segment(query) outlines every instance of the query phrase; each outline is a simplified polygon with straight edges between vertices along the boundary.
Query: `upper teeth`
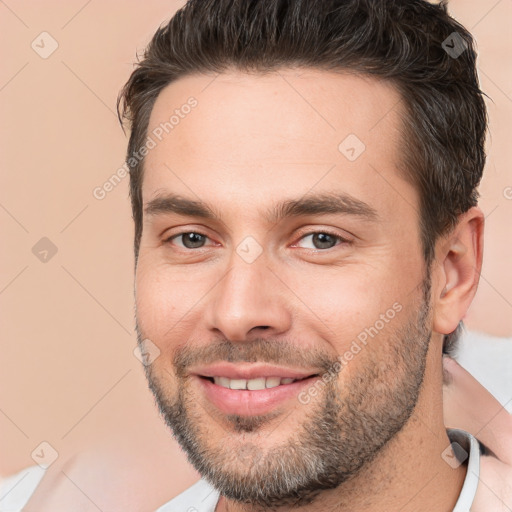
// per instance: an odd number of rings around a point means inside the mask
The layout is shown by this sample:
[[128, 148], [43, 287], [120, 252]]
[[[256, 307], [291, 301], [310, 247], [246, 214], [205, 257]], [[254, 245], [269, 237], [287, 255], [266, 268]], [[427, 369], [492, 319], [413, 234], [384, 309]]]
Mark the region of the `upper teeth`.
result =
[[276, 387], [282, 384], [289, 384], [297, 380], [292, 378], [268, 377], [257, 378], [251, 379], [231, 379], [224, 377], [213, 377], [214, 383], [223, 387], [236, 390], [259, 390]]

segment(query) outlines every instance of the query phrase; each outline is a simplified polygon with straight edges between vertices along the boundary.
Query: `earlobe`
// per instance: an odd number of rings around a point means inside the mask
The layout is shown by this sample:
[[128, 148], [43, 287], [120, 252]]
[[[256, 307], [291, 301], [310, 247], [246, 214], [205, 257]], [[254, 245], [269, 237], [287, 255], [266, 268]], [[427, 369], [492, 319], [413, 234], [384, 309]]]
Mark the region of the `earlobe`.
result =
[[436, 259], [438, 263], [436, 270], [438, 274], [436, 282], [440, 283], [438, 291], [434, 290], [433, 302], [434, 314], [434, 330], [442, 334], [448, 334], [454, 331], [466, 313], [473, 299], [477, 288], [482, 264], [483, 250], [483, 239], [484, 217], [483, 213], [479, 207], [474, 207], [460, 217], [457, 226], [447, 235], [439, 240], [436, 250]]

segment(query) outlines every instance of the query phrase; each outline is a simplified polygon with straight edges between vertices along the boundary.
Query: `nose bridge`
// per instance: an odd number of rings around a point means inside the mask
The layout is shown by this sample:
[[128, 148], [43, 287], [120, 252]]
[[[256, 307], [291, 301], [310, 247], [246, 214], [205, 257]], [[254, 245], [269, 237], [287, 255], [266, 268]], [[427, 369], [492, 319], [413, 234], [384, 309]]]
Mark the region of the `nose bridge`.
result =
[[244, 341], [253, 329], [260, 328], [275, 334], [288, 330], [290, 322], [290, 313], [287, 307], [282, 286], [270, 268], [267, 259], [264, 254], [260, 254], [255, 259], [247, 258], [242, 250], [247, 248], [242, 244], [231, 256], [227, 273], [215, 288], [208, 305], [207, 317], [210, 329], [218, 330], [228, 339], [232, 341]]

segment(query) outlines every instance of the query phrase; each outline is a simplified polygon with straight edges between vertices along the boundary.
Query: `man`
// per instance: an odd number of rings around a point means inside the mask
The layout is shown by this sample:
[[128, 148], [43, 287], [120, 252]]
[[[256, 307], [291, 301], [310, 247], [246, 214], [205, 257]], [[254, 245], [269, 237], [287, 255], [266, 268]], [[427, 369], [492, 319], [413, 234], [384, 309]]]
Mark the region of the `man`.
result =
[[475, 294], [482, 261], [483, 214], [477, 205], [477, 191], [485, 160], [486, 113], [475, 70], [475, 54], [470, 33], [447, 15], [445, 6], [418, 0], [191, 1], [157, 32], [120, 96], [120, 113], [132, 122], [128, 156], [135, 234], [137, 334], [141, 349], [147, 358], [146, 375], [163, 416], [203, 480], [158, 510], [237, 511], [275, 510], [468, 511], [476, 499], [481, 455], [491, 453], [466, 431], [445, 428], [443, 420], [443, 354], [453, 350], [460, 323]]

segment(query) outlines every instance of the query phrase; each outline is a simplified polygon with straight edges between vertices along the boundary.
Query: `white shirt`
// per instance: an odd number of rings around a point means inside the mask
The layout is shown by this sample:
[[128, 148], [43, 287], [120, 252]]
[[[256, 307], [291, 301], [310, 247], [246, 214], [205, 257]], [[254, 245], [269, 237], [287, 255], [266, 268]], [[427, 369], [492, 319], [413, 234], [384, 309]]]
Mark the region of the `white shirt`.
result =
[[[21, 512], [35, 490], [45, 473], [44, 469], [36, 465], [25, 469], [5, 479], [0, 482], [0, 512]], [[475, 496], [479, 480], [480, 460], [480, 449], [478, 441], [470, 434], [462, 430], [456, 429], [446, 429], [452, 443], [456, 442], [468, 453], [467, 462], [467, 472], [463, 487], [453, 512], [469, 512]], [[219, 493], [208, 483], [202, 479], [160, 508], [155, 512], [214, 512], [219, 498]]]
[[[469, 512], [474, 500], [478, 485], [480, 468], [480, 447], [477, 439], [467, 432], [459, 429], [447, 429], [448, 436], [452, 444], [457, 443], [467, 454], [467, 471], [463, 486], [457, 502], [452, 512]], [[178, 496], [162, 506], [155, 512], [214, 512], [219, 499], [219, 492], [214, 489], [209, 483], [201, 479]], [[459, 448], [455, 450], [456, 455], [462, 453]]]
[[[484, 386], [492, 392], [512, 414], [512, 404], [509, 400], [512, 374], [509, 370], [512, 366], [512, 338], [496, 338], [483, 334], [470, 331], [464, 333], [461, 339], [461, 347], [456, 360], [472, 374], [478, 378]], [[32, 466], [4, 479], [0, 478], [0, 512], [20, 512], [29, 500], [46, 471], [38, 466]], [[167, 512], [172, 511], [176, 503], [187, 503], [193, 499], [194, 493], [201, 494], [200, 506], [196, 507], [198, 512], [214, 511], [218, 498], [216, 491], [204, 481], [200, 480], [186, 491], [160, 508], [157, 512]], [[479, 451], [472, 448], [474, 442], [470, 442], [470, 450], [464, 449], [470, 453], [467, 478], [462, 492], [456, 507], [453, 512], [465, 512], [469, 510], [468, 499], [465, 493], [472, 493], [473, 484], [470, 478], [472, 472], [479, 472]], [[189, 511], [181, 506], [176, 512], [195, 512], [191, 507]]]
[[23, 469], [23, 470], [0, 481], [0, 512], [20, 512], [26, 504], [35, 490], [45, 473], [45, 469], [37, 465]]

